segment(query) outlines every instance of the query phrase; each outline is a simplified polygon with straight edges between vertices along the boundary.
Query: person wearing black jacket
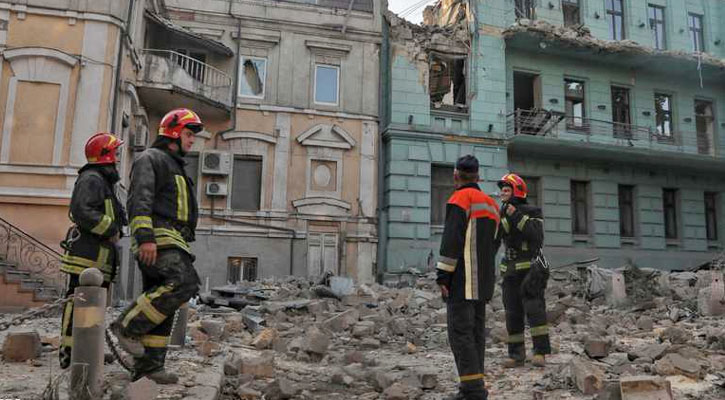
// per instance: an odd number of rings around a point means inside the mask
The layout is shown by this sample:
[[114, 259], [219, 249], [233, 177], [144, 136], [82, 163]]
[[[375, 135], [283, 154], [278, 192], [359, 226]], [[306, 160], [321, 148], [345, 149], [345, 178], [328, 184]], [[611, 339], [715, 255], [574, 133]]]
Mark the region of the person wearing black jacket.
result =
[[111, 324], [111, 330], [118, 339], [120, 345], [135, 358], [133, 381], [145, 376], [159, 384], [176, 383], [179, 377], [164, 369], [166, 352], [175, 312], [199, 291], [200, 280], [193, 264], [194, 257], [188, 244], [194, 240], [198, 214], [198, 208], [192, 181], [186, 176], [183, 157], [192, 147], [196, 134], [203, 129], [202, 121], [193, 111], [186, 109], [176, 109], [166, 114], [161, 121], [158, 136], [151, 148], [144, 151], [132, 166], [128, 203], [131, 233], [131, 247], [137, 259], [142, 276], [144, 292]]
[[506, 313], [506, 323], [508, 334], [508, 359], [502, 364], [509, 368], [523, 366], [526, 358], [524, 338], [525, 320], [527, 317], [533, 342], [533, 365], [539, 367], [545, 366], [545, 355], [551, 352], [544, 294], [549, 274], [548, 265], [542, 253], [544, 234], [542, 213], [540, 209], [527, 203], [527, 188], [524, 180], [515, 174], [506, 174], [498, 183], [501, 193], [502, 204], [500, 217], [501, 225], [496, 237], [496, 249], [502, 241], [505, 246], [505, 254], [501, 261], [500, 270], [503, 278], [502, 283], [503, 300]]
[[[65, 250], [61, 260], [60, 270], [69, 275], [66, 298], [71, 296], [79, 283], [79, 275], [87, 268], [98, 268], [104, 275], [103, 287], [108, 288], [115, 277], [118, 260], [115, 244], [120, 239], [122, 227], [127, 225], [125, 212], [115, 194], [114, 187], [119, 180], [119, 175], [116, 168], [117, 150], [124, 142], [109, 133], [98, 133], [89, 138], [85, 146], [86, 165], [81, 168], [72, 193], [69, 216], [73, 224], [61, 245]], [[69, 368], [71, 360], [73, 319], [74, 302], [71, 298], [66, 304], [62, 315], [61, 328], [61, 341], [59, 349], [59, 361], [62, 369]]]
[[499, 213], [497, 204], [493, 199], [481, 191], [477, 184], [479, 164], [475, 157], [468, 155], [458, 159], [454, 171], [454, 181], [456, 190], [447, 202], [445, 224], [437, 267], [437, 282], [440, 287], [442, 295], [447, 304], [447, 321], [449, 342], [454, 356], [459, 378], [459, 392], [451, 399], [462, 400], [486, 400], [488, 395], [484, 380], [485, 324], [485, 304], [492, 298], [495, 278], [495, 262], [496, 248], [494, 244], [495, 235], [499, 222]]

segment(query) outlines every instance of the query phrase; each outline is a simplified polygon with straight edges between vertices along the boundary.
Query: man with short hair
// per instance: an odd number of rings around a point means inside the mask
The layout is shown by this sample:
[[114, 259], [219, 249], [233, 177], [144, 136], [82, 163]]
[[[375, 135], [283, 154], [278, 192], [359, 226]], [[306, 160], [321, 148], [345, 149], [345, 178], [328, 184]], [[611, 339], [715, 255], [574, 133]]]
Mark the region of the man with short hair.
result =
[[495, 201], [481, 191], [477, 183], [479, 179], [479, 162], [474, 156], [468, 155], [457, 159], [453, 177], [456, 189], [447, 203], [445, 224], [437, 267], [437, 282], [447, 306], [448, 335], [459, 376], [459, 392], [450, 399], [457, 400], [486, 400], [488, 395], [484, 379], [485, 327], [485, 304], [492, 298], [495, 279], [495, 261], [496, 249], [494, 245], [495, 234], [499, 223], [499, 210]]
[[121, 346], [135, 358], [133, 381], [145, 376], [159, 384], [176, 383], [179, 377], [164, 369], [166, 352], [175, 312], [182, 305], [198, 292], [200, 280], [193, 264], [194, 257], [188, 243], [194, 241], [198, 210], [192, 181], [186, 176], [183, 157], [191, 150], [196, 134], [203, 129], [202, 121], [193, 111], [186, 109], [176, 109], [166, 114], [161, 121], [158, 136], [151, 148], [144, 151], [132, 166], [128, 203], [132, 248], [137, 258], [142, 275], [144, 292], [111, 324], [111, 329], [118, 339]]

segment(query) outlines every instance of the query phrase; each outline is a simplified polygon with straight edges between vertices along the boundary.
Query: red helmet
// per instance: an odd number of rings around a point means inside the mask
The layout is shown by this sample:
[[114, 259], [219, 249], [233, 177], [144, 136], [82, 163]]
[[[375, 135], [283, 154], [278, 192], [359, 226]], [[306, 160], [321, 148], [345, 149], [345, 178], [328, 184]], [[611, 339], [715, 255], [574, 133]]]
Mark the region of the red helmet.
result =
[[186, 127], [197, 133], [203, 130], [203, 124], [197, 113], [185, 108], [180, 108], [168, 112], [162, 119], [160, 123], [158, 135], [168, 137], [173, 139], [177, 139], [181, 136], [181, 131]]
[[525, 182], [522, 178], [515, 174], [510, 173], [503, 176], [498, 182], [498, 187], [503, 189], [503, 186], [509, 186], [512, 188], [514, 197], [525, 198], [527, 197], [528, 190]]
[[110, 133], [97, 133], [89, 138], [85, 146], [85, 155], [89, 164], [113, 164], [117, 162], [116, 153], [116, 149], [125, 143]]

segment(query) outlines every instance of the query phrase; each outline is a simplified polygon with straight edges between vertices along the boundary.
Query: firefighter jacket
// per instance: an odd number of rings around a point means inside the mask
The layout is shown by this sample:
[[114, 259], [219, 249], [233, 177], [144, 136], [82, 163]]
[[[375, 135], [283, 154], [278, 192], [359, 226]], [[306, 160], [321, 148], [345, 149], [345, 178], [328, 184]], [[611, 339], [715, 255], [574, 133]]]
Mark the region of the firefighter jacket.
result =
[[126, 215], [114, 192], [114, 185], [118, 180], [118, 175], [113, 166], [88, 165], [79, 170], [79, 176], [75, 183], [70, 206], [70, 219], [75, 225], [70, 228], [66, 239], [61, 244], [66, 250], [61, 259], [61, 271], [72, 274], [79, 274], [88, 267], [95, 267], [103, 271], [105, 282], [111, 282], [116, 272], [115, 267], [118, 255], [115, 250], [115, 245], [108, 240], [121, 232], [122, 227], [127, 224]]
[[544, 235], [542, 213], [540, 208], [528, 204], [519, 200], [512, 204], [517, 210], [510, 216], [506, 214], [506, 204], [502, 205], [500, 213], [500, 228], [497, 235], [496, 248], [503, 242], [505, 246], [505, 253], [500, 266], [502, 274], [515, 271], [528, 270], [531, 266], [531, 260], [538, 255], [542, 248]]
[[188, 243], [194, 241], [198, 214], [198, 208], [194, 192], [193, 182], [187, 177], [184, 168], [185, 162], [179, 155], [173, 154], [167, 149], [151, 148], [144, 151], [132, 165], [128, 204], [131, 234], [131, 248], [136, 254], [140, 243], [155, 242], [158, 248], [178, 248], [192, 254]]
[[449, 297], [450, 301], [475, 300], [490, 300], [493, 294], [495, 278], [495, 261], [496, 249], [494, 242], [499, 222], [499, 210], [494, 200], [480, 190], [476, 183], [464, 185], [455, 191], [447, 202], [445, 225], [441, 244], [439, 261], [437, 265], [437, 282], [449, 287]]

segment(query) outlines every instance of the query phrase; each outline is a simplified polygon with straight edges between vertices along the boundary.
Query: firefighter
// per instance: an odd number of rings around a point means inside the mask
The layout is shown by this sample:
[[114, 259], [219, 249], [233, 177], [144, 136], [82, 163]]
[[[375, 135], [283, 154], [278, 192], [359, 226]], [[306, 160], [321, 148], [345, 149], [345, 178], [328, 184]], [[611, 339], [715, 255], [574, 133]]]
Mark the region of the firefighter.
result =
[[480, 400], [487, 399], [488, 393], [485, 387], [484, 377], [485, 323], [485, 304], [492, 298], [495, 278], [495, 235], [499, 222], [499, 213], [497, 204], [492, 198], [482, 192], [477, 184], [479, 164], [475, 157], [468, 155], [458, 159], [455, 166], [453, 179], [456, 189], [447, 202], [445, 224], [437, 267], [437, 281], [442, 295], [447, 304], [447, 324], [449, 341], [459, 375], [459, 392], [451, 399], [462, 400]]
[[189, 245], [195, 238], [198, 210], [193, 183], [185, 174], [183, 157], [190, 151], [196, 136], [203, 128], [202, 120], [193, 111], [181, 108], [170, 111], [161, 120], [157, 138], [151, 147], [143, 152], [132, 166], [128, 203], [131, 233], [131, 247], [137, 259], [142, 276], [144, 292], [111, 324], [111, 330], [118, 339], [120, 345], [135, 358], [133, 380], [137, 380], [145, 376], [159, 384], [168, 384], [178, 382], [178, 376], [164, 369], [167, 346], [172, 327], [174, 315], [178, 308], [198, 292], [200, 281], [193, 264], [194, 258]]
[[524, 338], [525, 317], [528, 321], [533, 343], [533, 352], [532, 365], [539, 367], [545, 366], [545, 355], [551, 353], [548, 329], [544, 294], [549, 274], [548, 265], [541, 252], [544, 238], [542, 213], [540, 209], [527, 203], [527, 185], [519, 175], [509, 173], [503, 176], [498, 182], [502, 201], [500, 218], [501, 226], [497, 235], [496, 249], [503, 241], [505, 248], [505, 253], [501, 261], [500, 269], [502, 277], [502, 290], [508, 336], [508, 357], [503, 364], [507, 369], [524, 365], [526, 357]]
[[[117, 150], [124, 142], [109, 133], [98, 133], [89, 138], [85, 146], [86, 165], [79, 170], [79, 176], [76, 181], [71, 199], [69, 217], [73, 224], [61, 245], [65, 250], [61, 260], [60, 270], [69, 275], [66, 297], [71, 296], [79, 283], [79, 276], [86, 268], [95, 267], [102, 271], [104, 278], [103, 287], [108, 288], [115, 276], [119, 256], [116, 251], [115, 243], [120, 239], [122, 227], [127, 225], [126, 215], [115, 193], [114, 186], [120, 179], [116, 168]], [[62, 369], [68, 368], [71, 362], [73, 309], [73, 299], [66, 303], [62, 316], [61, 329], [61, 344], [59, 350], [60, 365]]]

